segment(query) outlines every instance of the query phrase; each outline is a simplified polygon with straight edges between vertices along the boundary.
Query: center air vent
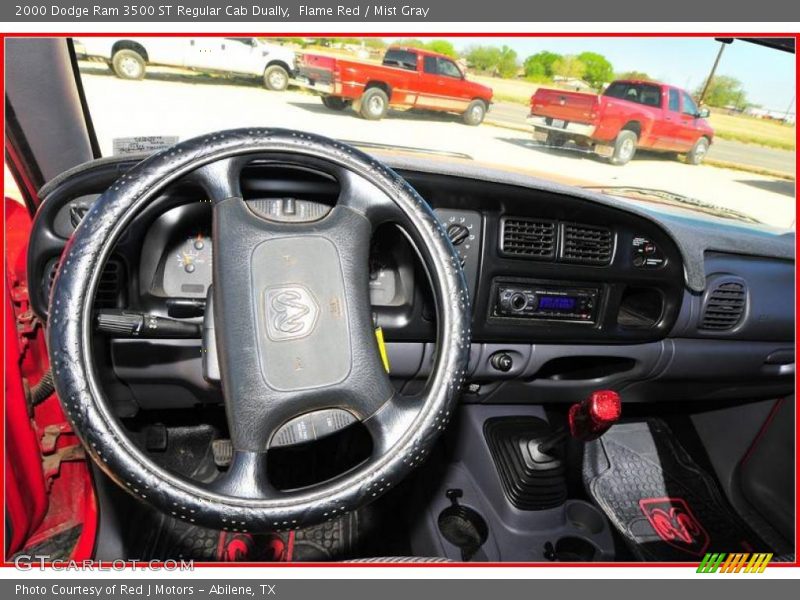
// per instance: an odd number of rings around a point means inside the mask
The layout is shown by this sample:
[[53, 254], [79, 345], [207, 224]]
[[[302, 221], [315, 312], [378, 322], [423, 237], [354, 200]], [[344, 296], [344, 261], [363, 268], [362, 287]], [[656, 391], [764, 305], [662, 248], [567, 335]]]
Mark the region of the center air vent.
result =
[[613, 236], [611, 230], [607, 228], [565, 223], [562, 227], [562, 242], [560, 256], [562, 261], [596, 265], [606, 265], [610, 263], [613, 255]]
[[737, 278], [723, 277], [715, 280], [709, 279], [709, 290], [706, 295], [703, 310], [700, 329], [710, 331], [728, 331], [734, 329], [741, 321], [744, 315], [747, 301], [747, 290], [743, 281]]
[[556, 226], [554, 222], [534, 219], [516, 218], [507, 217], [502, 220], [501, 252], [510, 256], [538, 259], [551, 259], [555, 258], [556, 240]]

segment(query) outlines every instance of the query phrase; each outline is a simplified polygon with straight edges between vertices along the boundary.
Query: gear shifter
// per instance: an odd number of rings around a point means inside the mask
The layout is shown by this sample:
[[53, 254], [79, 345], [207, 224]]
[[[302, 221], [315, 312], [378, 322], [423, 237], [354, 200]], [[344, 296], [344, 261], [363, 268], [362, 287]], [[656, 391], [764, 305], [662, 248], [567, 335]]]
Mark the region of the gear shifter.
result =
[[569, 432], [574, 439], [585, 442], [599, 438], [614, 424], [618, 421], [621, 415], [621, 399], [618, 393], [612, 390], [599, 390], [591, 393], [587, 399], [570, 407], [568, 415]]
[[561, 505], [567, 500], [566, 463], [564, 442], [569, 436], [579, 442], [586, 442], [598, 438], [617, 422], [621, 414], [621, 402], [618, 394], [610, 390], [595, 391], [585, 400], [570, 407], [568, 414], [568, 424], [553, 431], [545, 420], [538, 418], [501, 418], [488, 421], [485, 427], [488, 442], [507, 497], [518, 508], [524, 510], [541, 510]]
[[547, 455], [558, 445], [565, 440], [568, 435], [577, 441], [586, 442], [599, 438], [614, 424], [618, 421], [621, 415], [621, 399], [618, 393], [612, 390], [600, 390], [591, 393], [587, 399], [570, 407], [568, 414], [568, 427], [559, 428], [541, 440], [532, 440], [531, 444], [535, 444], [535, 452]]

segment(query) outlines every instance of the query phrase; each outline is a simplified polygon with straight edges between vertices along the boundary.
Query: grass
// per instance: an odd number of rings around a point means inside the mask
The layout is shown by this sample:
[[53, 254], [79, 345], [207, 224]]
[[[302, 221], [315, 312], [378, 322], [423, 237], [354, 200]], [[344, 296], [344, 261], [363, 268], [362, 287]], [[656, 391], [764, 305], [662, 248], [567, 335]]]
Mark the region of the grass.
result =
[[713, 112], [709, 120], [711, 125], [714, 129], [716, 136], [722, 139], [760, 145], [772, 148], [792, 151], [796, 150], [796, 127], [769, 120], [755, 118], [742, 115], [731, 115], [723, 113]]
[[706, 158], [702, 163], [707, 166], [731, 169], [778, 179], [790, 181], [796, 181], [795, 175], [788, 173], [757, 167]]
[[543, 85], [522, 80], [504, 79], [492, 77], [469, 74], [467, 79], [491, 87], [494, 93], [493, 98], [495, 102], [506, 102], [529, 105], [531, 95]]

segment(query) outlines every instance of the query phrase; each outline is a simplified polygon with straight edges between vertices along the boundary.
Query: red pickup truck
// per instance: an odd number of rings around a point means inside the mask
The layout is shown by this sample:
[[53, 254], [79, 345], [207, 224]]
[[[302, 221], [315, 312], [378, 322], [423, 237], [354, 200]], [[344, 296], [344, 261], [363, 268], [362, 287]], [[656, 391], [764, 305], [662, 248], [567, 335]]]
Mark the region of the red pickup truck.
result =
[[612, 164], [623, 165], [630, 161], [638, 148], [675, 153], [686, 153], [688, 163], [697, 165], [703, 160], [713, 139], [713, 131], [707, 122], [708, 110], [700, 108], [685, 90], [657, 82], [633, 80], [619, 80], [611, 83], [601, 95], [542, 88], [536, 91], [531, 98], [529, 122], [534, 128], [534, 138], [549, 145], [559, 147], [570, 140], [609, 159]]
[[343, 110], [351, 105], [364, 119], [377, 120], [384, 117], [389, 107], [459, 113], [467, 125], [479, 125], [483, 120], [492, 100], [493, 92], [491, 88], [468, 81], [460, 68], [450, 57], [416, 48], [391, 47], [386, 51], [381, 65], [372, 64], [319, 55], [305, 54], [298, 57], [296, 82], [301, 86], [319, 92], [326, 107], [335, 110]]

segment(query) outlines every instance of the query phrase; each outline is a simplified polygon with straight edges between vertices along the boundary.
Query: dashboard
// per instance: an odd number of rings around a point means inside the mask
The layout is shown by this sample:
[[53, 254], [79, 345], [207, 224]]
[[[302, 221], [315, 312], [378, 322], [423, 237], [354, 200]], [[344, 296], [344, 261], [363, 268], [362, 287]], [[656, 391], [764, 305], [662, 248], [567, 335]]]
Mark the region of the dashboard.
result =
[[[788, 237], [656, 211], [512, 176], [464, 172], [464, 167], [431, 169], [429, 161], [404, 160], [393, 165], [434, 208], [459, 256], [470, 293], [473, 341], [467, 402], [569, 402], [600, 386], [626, 390], [629, 400], [644, 401], [706, 396], [739, 397], [789, 391], [794, 371], [794, 240]], [[211, 203], [188, 181], [175, 184], [130, 224], [104, 270], [94, 303], [97, 311], [122, 310], [200, 324], [213, 277], [214, 243], [211, 226]], [[383, 224], [373, 232], [369, 266], [370, 296], [375, 323], [383, 329], [397, 388], [410, 393], [422, 386], [435, 354], [436, 314], [429, 285], [412, 242], [396, 224]], [[202, 365], [200, 340], [117, 339], [106, 336], [99, 347], [134, 408], [160, 407], [166, 397], [175, 406], [221, 401], [218, 383]], [[129, 159], [97, 161], [69, 172], [45, 186], [29, 247], [29, 276], [33, 312], [45, 320], [50, 286], [67, 239], [102, 191], [134, 163]], [[274, 219], [289, 221], [323, 218], [338, 199], [338, 182], [329, 175], [303, 168], [255, 162], [243, 172], [242, 191], [252, 210]]]

